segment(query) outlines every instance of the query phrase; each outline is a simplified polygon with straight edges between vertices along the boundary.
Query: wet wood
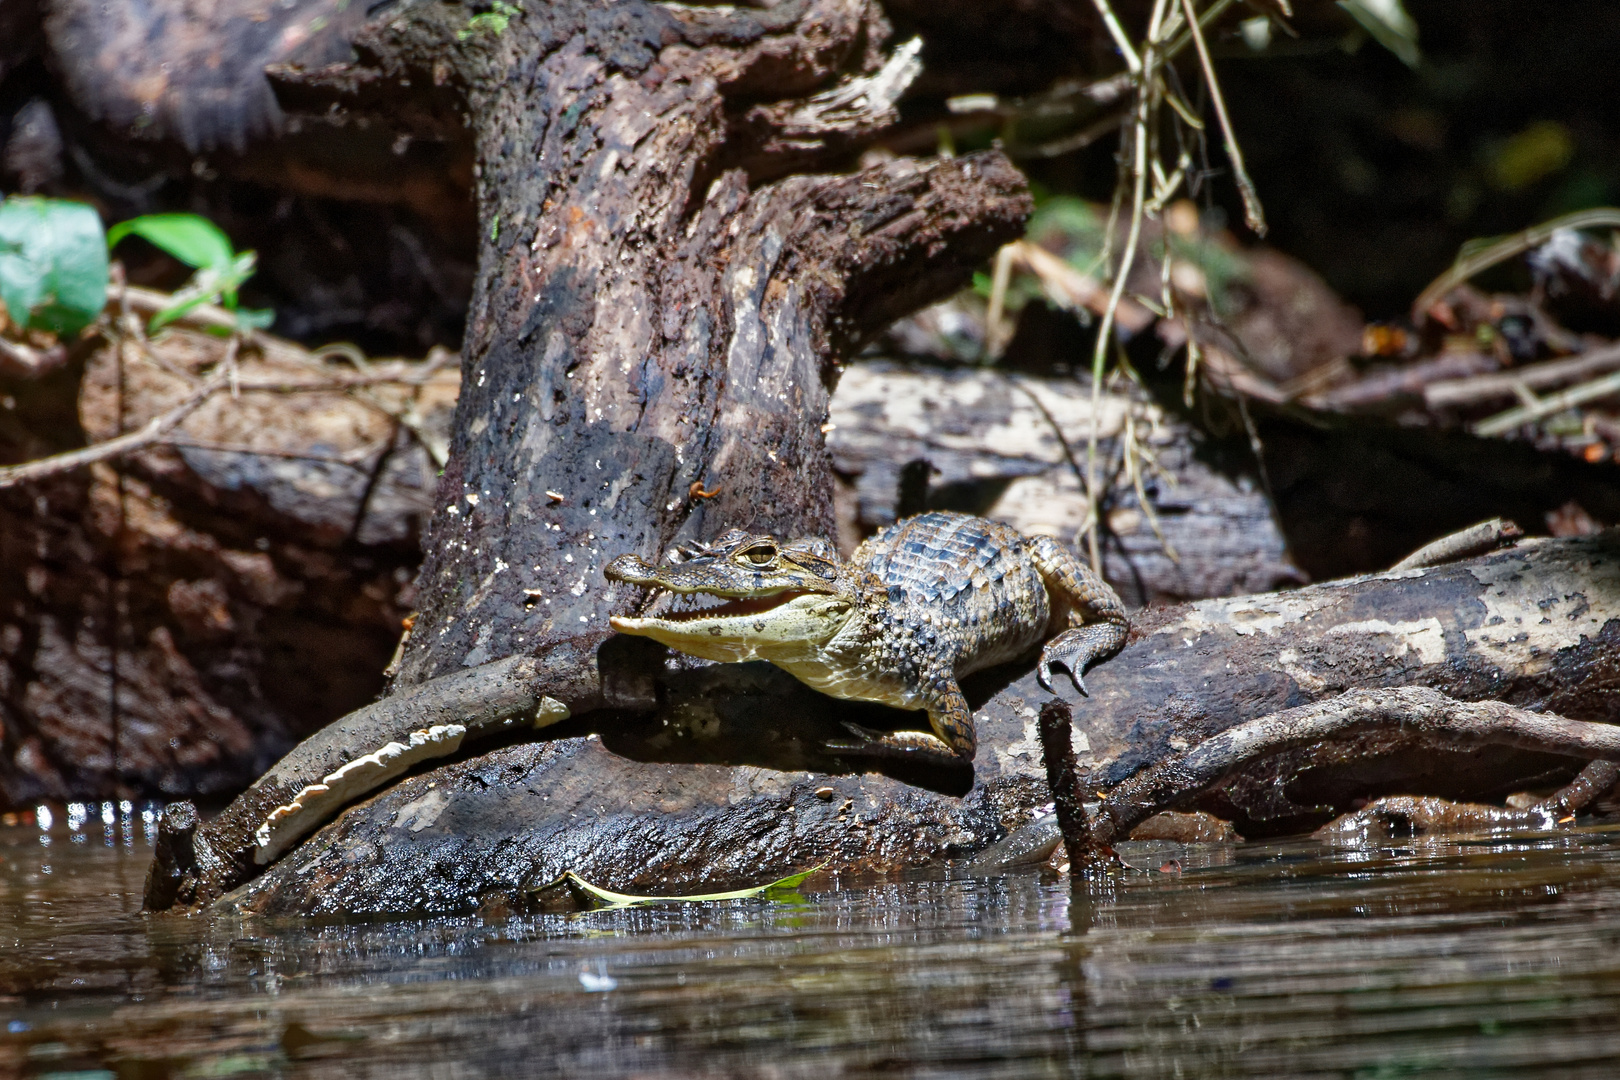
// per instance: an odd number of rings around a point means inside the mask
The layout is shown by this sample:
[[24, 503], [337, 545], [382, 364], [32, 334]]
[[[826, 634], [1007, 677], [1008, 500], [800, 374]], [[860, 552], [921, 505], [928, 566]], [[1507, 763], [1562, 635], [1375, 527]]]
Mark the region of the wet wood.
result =
[[[1003, 672], [971, 687], [980, 747], [971, 775], [836, 760], [818, 747], [848, 717], [870, 726], [913, 726], [913, 717], [831, 702], [767, 667], [732, 665], [662, 675], [657, 714], [554, 728], [558, 741], [510, 746], [411, 778], [345, 814], [228, 902], [245, 911], [296, 912], [465, 910], [494, 895], [522, 903], [524, 887], [570, 868], [610, 887], [685, 889], [777, 875], [823, 860], [844, 870], [889, 870], [967, 856], [1031, 819], [1049, 801], [1035, 720], [1044, 695], [1030, 673]], [[1363, 688], [1425, 687], [1459, 701], [1502, 701], [1510, 707], [1611, 724], [1620, 721], [1620, 535], [1528, 543], [1467, 562], [1327, 583], [1287, 593], [1203, 601], [1153, 612], [1121, 655], [1087, 676], [1093, 694], [1075, 709], [1077, 760], [1090, 790], [1103, 791], [1238, 724]], [[1419, 791], [1458, 799], [1514, 790], [1531, 777], [1573, 776], [1584, 762], [1561, 753], [1459, 745], [1381, 729], [1277, 753], [1238, 771], [1197, 803], [1251, 835], [1311, 829], [1370, 795]]]

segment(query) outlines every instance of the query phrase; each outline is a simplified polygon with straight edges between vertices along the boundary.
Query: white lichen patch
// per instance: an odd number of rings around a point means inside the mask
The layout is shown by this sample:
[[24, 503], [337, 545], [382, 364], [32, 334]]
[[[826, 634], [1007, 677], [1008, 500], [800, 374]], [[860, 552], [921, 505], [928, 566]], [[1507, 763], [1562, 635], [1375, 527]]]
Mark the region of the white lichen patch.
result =
[[1607, 622], [1620, 617], [1620, 554], [1613, 548], [1556, 546], [1522, 541], [1511, 556], [1488, 560], [1470, 567], [1470, 572], [1485, 588], [1480, 597], [1487, 614], [1481, 625], [1464, 632], [1469, 645], [1500, 665], [1535, 673], [1547, 670], [1557, 652], [1579, 645], [1583, 638], [1595, 638]]
[[328, 775], [319, 783], [305, 786], [291, 802], [273, 810], [255, 832], [255, 862], [266, 866], [305, 835], [311, 832], [339, 808], [356, 797], [371, 791], [401, 774], [421, 760], [452, 754], [458, 749], [467, 729], [462, 724], [434, 726], [411, 734], [407, 743], [392, 741], [372, 752], [352, 760]]
[[[1032, 707], [1024, 706], [1016, 710], [1023, 723], [1023, 730], [1020, 738], [1003, 746], [995, 746], [994, 751], [1003, 772], [1012, 775], [1026, 774], [1044, 776], [1044, 765], [1039, 733], [1038, 712]], [[1072, 747], [1077, 756], [1090, 754], [1091, 748], [1087, 734], [1071, 724]], [[977, 719], [981, 726], [988, 721], [988, 714], [981, 714]]]
[[1446, 654], [1443, 628], [1438, 618], [1431, 617], [1423, 620], [1395, 622], [1375, 619], [1338, 624], [1325, 630], [1325, 634], [1335, 636], [1357, 636], [1362, 635], [1388, 637], [1392, 641], [1381, 646], [1386, 657], [1394, 659], [1415, 653], [1423, 665], [1442, 663]]
[[1186, 619], [1160, 628], [1156, 633], [1180, 637], [1190, 645], [1202, 634], [1227, 629], [1241, 636], [1266, 635], [1315, 613], [1321, 608], [1321, 601], [1305, 590], [1293, 593], [1275, 593], [1241, 597], [1206, 600], [1194, 603]]
[[421, 797], [402, 806], [396, 814], [393, 827], [397, 829], [408, 829], [411, 833], [416, 833], [434, 824], [448, 804], [448, 798], [442, 790], [435, 788]]

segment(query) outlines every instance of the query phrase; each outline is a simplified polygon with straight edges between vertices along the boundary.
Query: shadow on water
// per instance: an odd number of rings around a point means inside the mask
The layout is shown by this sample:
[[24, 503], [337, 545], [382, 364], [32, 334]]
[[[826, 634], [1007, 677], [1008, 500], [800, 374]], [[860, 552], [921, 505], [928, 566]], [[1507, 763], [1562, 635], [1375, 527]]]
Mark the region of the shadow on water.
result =
[[294, 921], [149, 918], [137, 914], [150, 837], [137, 809], [82, 807], [74, 820], [0, 829], [0, 1075], [83, 1074], [114, 1077], [520, 1075], [811, 1077], [852, 1076], [1408, 1077], [1611, 1076], [1620, 1050], [1620, 834], [1603, 830], [1378, 849], [1332, 849], [1308, 840], [1202, 849], [1158, 869], [1076, 881], [1031, 873], [994, 879], [810, 880], [801, 903], [736, 902], [488, 920], [472, 918], [319, 926]]

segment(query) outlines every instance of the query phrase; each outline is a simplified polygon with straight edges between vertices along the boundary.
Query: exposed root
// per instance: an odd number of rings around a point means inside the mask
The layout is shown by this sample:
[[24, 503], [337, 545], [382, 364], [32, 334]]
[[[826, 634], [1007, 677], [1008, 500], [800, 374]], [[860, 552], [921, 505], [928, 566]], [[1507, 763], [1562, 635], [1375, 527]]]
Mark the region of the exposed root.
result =
[[1219, 786], [1239, 768], [1281, 752], [1365, 732], [1396, 730], [1413, 737], [1443, 737], [1450, 743], [1464, 745], [1494, 744], [1591, 760], [1620, 762], [1620, 726], [1575, 720], [1524, 710], [1497, 701], [1461, 702], [1428, 688], [1405, 688], [1351, 691], [1333, 698], [1251, 720], [1209, 738], [1178, 757], [1144, 770], [1110, 790], [1093, 817], [1091, 832], [1092, 843], [1109, 844], [1128, 835], [1134, 826], [1159, 812], [1183, 804]]

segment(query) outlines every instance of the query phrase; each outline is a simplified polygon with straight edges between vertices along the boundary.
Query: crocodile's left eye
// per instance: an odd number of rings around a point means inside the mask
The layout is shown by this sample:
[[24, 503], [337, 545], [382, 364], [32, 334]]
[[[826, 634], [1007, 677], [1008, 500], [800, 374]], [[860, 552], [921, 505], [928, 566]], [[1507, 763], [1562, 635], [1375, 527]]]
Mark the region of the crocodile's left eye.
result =
[[763, 566], [774, 560], [777, 555], [777, 550], [772, 546], [766, 545], [752, 548], [742, 554], [755, 566]]

